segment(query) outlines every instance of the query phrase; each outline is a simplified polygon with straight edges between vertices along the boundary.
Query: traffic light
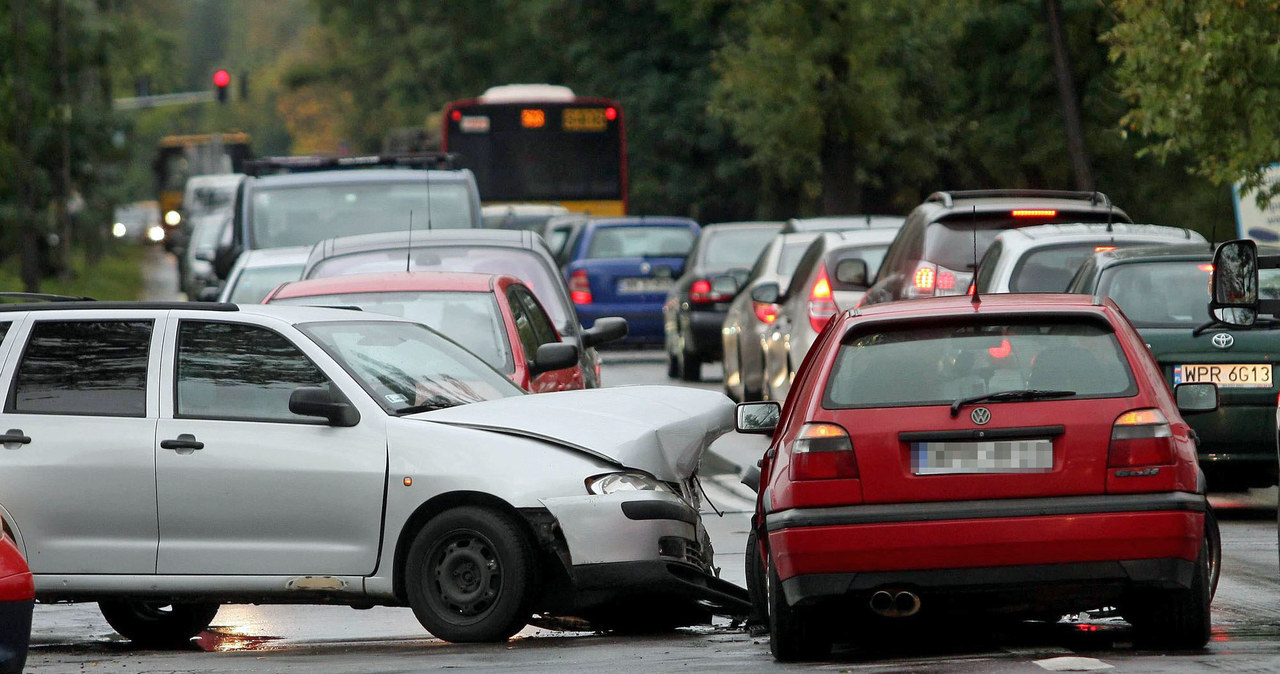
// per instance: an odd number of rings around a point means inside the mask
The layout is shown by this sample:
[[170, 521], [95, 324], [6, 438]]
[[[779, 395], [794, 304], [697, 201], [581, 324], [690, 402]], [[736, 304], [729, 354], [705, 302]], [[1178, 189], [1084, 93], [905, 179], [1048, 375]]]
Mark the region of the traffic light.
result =
[[228, 99], [228, 87], [230, 83], [231, 77], [228, 71], [219, 69], [213, 74], [213, 83], [216, 89], [216, 98], [218, 103], [223, 104], [227, 103]]

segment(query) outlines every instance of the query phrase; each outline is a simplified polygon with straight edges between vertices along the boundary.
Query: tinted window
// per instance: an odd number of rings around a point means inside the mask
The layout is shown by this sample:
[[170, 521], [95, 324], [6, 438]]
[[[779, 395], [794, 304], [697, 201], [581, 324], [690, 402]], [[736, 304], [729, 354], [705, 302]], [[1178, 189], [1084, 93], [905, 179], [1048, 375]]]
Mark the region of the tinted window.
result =
[[799, 263], [811, 241], [806, 240], [798, 242], [788, 243], [784, 246], [780, 254], [777, 268], [777, 272], [783, 279], [787, 279], [793, 275]]
[[549, 319], [537, 301], [527, 289], [517, 286], [511, 288], [512, 295], [523, 307], [533, 329], [538, 345], [558, 342], [559, 339]]
[[683, 227], [651, 226], [626, 226], [624, 227], [603, 227], [596, 229], [589, 243], [585, 257], [593, 259], [639, 257], [685, 257], [691, 249], [695, 235], [691, 229]]
[[513, 318], [513, 322], [526, 359], [532, 359], [536, 353], [538, 342], [530, 317], [526, 308], [519, 300], [512, 291], [508, 291], [508, 301]]
[[246, 268], [239, 274], [227, 300], [234, 303], [253, 304], [260, 303], [271, 291], [282, 283], [299, 280], [303, 269], [303, 264], [266, 267]]
[[495, 295], [485, 292], [408, 291], [392, 292], [350, 293], [273, 299], [270, 303], [315, 306], [356, 306], [363, 310], [400, 317], [429, 326], [465, 347], [497, 369], [506, 372], [513, 372], [504, 322], [500, 316]]
[[899, 406], [949, 403], [957, 398], [1012, 390], [1035, 389], [1076, 391], [1076, 397], [1101, 397], [1130, 395], [1134, 388], [1130, 368], [1113, 333], [1099, 324], [1066, 320], [975, 325], [957, 324], [923, 328], [879, 331], [854, 336], [842, 344], [827, 385], [826, 407]]
[[182, 320], [179, 330], [176, 380], [177, 416], [186, 417], [302, 422], [316, 423], [316, 418], [296, 415], [289, 411], [288, 402], [294, 389], [304, 386], [326, 386], [330, 383], [320, 370], [288, 340], [273, 331], [256, 326]]
[[971, 268], [975, 261], [974, 248], [974, 234], [976, 230], [977, 258], [982, 256], [998, 234], [1004, 230], [1044, 224], [1085, 222], [1106, 222], [1110, 216], [1106, 211], [1057, 211], [1056, 217], [1004, 217], [993, 214], [978, 214], [976, 218], [966, 213], [948, 216], [945, 220], [928, 225], [922, 258], [946, 268], [957, 271]]
[[145, 416], [147, 367], [153, 322], [147, 321], [43, 321], [35, 323], [17, 372], [7, 408], [10, 412], [105, 416]]
[[727, 270], [737, 268], [750, 268], [770, 241], [775, 238], [778, 228], [757, 228], [716, 231], [712, 228], [708, 234], [704, 229], [704, 236], [708, 237], [703, 244], [702, 263], [710, 270]]
[[[1119, 264], [1106, 269], [1096, 293], [1111, 298], [1118, 304], [1132, 323], [1139, 327], [1189, 327], [1196, 326], [1208, 320], [1209, 283], [1211, 266], [1210, 260], [1188, 261], [1157, 261]], [[1280, 270], [1259, 270], [1260, 295], [1265, 298], [1275, 294], [1280, 282]]]
[[411, 211], [414, 219], [414, 230], [427, 229], [428, 208], [430, 204], [430, 229], [451, 229], [475, 227], [480, 224], [473, 221], [472, 200], [468, 189], [462, 184], [433, 182], [429, 189], [425, 177], [417, 182], [356, 184], [328, 184], [300, 187], [256, 189], [252, 197], [251, 248], [272, 248], [311, 245], [325, 239], [349, 235], [408, 230]]
[[[1105, 242], [1090, 242], [1079, 244], [1056, 246], [1036, 249], [1023, 256], [1016, 264], [1010, 282], [1010, 290], [1014, 292], [1063, 292], [1068, 286], [1079, 267], [1096, 252], [1096, 248]], [[1114, 244], [1104, 244], [1114, 248]]]

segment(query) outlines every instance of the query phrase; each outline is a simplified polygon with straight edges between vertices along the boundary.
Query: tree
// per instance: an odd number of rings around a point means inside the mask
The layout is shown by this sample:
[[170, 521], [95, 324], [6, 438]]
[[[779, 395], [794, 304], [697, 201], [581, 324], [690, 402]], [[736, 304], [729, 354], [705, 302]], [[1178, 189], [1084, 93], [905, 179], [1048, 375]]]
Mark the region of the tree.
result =
[[1258, 188], [1258, 200], [1264, 203], [1280, 191], [1280, 185], [1263, 186], [1264, 167], [1280, 160], [1280, 1], [1268, 0], [1110, 0], [1118, 21], [1105, 36], [1121, 90], [1133, 107], [1122, 119], [1126, 129], [1140, 135], [1146, 144], [1142, 151], [1163, 161], [1183, 154], [1191, 159], [1191, 171], [1221, 186], [1243, 179], [1246, 191]]

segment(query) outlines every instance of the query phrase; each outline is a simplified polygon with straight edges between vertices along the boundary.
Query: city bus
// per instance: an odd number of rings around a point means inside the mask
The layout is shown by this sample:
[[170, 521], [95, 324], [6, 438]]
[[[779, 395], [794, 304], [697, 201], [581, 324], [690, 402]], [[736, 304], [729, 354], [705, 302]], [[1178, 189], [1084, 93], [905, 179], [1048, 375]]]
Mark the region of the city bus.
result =
[[170, 230], [179, 224], [184, 188], [188, 178], [195, 175], [242, 172], [243, 163], [251, 157], [249, 134], [234, 132], [230, 133], [183, 135], [168, 135], [159, 140], [153, 164], [158, 201], [166, 229]]
[[560, 205], [572, 211], [598, 216], [614, 216], [627, 214], [627, 169], [623, 111], [615, 100], [578, 96], [568, 87], [541, 84], [493, 86], [480, 97], [448, 103], [443, 114], [441, 149], [456, 156], [455, 163], [474, 172], [484, 205], [541, 203]]

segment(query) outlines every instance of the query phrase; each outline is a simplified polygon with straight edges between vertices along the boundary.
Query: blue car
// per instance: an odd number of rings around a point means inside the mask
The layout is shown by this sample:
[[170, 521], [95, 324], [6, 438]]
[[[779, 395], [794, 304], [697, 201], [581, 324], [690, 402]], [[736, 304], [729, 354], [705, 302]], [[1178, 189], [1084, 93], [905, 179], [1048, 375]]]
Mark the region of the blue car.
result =
[[661, 343], [664, 337], [662, 308], [668, 292], [682, 272], [686, 258], [700, 230], [699, 225], [691, 219], [675, 217], [623, 217], [593, 220], [584, 226], [569, 246], [570, 253], [564, 270], [570, 293], [580, 321], [584, 327], [590, 327], [598, 317], [624, 316], [629, 326], [628, 341], [642, 343]]

